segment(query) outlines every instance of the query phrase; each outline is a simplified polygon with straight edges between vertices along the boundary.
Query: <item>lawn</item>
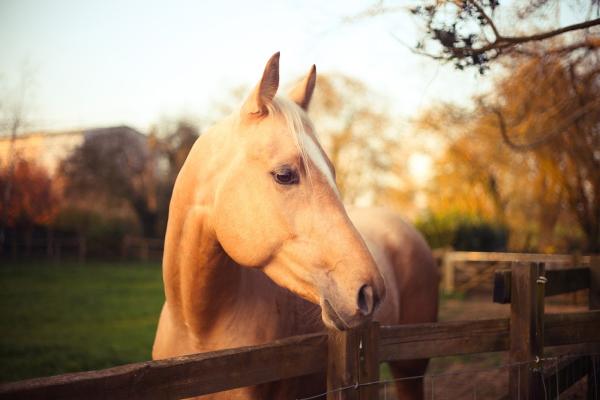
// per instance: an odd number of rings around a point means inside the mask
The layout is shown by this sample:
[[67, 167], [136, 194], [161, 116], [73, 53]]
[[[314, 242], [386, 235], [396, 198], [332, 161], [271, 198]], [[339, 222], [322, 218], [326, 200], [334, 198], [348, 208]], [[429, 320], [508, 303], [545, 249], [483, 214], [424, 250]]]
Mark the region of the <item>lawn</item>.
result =
[[157, 322], [164, 297], [163, 292], [160, 266], [156, 264], [122, 263], [89, 263], [84, 265], [66, 264], [59, 266], [47, 263], [20, 265], [0, 265], [0, 381], [10, 381], [77, 371], [99, 369], [132, 362], [149, 360]]
[[[124, 263], [88, 263], [84, 265], [42, 263], [21, 265], [0, 265], [0, 381], [8, 381], [80, 371], [100, 369], [133, 362], [149, 360], [159, 313], [164, 299], [160, 266], [156, 264]], [[381, 371], [383, 378], [391, 378], [388, 367], [384, 364]], [[442, 319], [452, 313], [442, 307]], [[456, 303], [463, 305], [462, 299], [456, 299]], [[463, 306], [453, 307], [462, 310]]]

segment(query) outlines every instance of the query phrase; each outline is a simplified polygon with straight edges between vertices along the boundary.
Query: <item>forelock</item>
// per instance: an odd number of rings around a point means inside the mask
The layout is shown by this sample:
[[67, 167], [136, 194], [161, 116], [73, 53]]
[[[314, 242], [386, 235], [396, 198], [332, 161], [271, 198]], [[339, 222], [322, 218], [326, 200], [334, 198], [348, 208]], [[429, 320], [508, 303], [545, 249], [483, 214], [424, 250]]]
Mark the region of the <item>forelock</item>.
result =
[[[281, 115], [285, 120], [288, 130], [292, 137], [304, 164], [307, 165], [309, 160], [302, 136], [307, 128], [314, 132], [314, 130], [311, 122], [306, 116], [299, 106], [295, 103], [287, 99], [276, 97], [267, 107], [269, 115]], [[310, 172], [307, 168], [308, 179], [311, 180]]]
[[[321, 145], [316, 137], [314, 127], [304, 111], [295, 103], [289, 100], [280, 98], [275, 98], [272, 103], [267, 106], [270, 115], [281, 115], [286, 122], [288, 130], [292, 137], [302, 159], [304, 165], [308, 166], [311, 160], [325, 176], [335, 192], [339, 195], [333, 172], [323, 150]], [[310, 172], [310, 168], [307, 168], [307, 178], [312, 185], [312, 178]]]

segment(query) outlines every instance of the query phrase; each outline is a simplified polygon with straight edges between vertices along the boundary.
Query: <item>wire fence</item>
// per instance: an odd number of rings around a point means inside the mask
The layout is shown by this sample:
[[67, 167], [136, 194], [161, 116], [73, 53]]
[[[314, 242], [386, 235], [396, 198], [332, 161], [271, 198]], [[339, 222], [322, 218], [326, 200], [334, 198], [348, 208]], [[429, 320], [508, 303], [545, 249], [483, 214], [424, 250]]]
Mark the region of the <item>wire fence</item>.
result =
[[[432, 400], [440, 400], [444, 398], [455, 399], [468, 399], [483, 400], [489, 398], [497, 399], [505, 394], [508, 400], [508, 377], [506, 373], [506, 383], [497, 385], [500, 392], [483, 390], [485, 385], [490, 384], [474, 377], [483, 374], [493, 372], [500, 372], [514, 368], [522, 369], [526, 366], [539, 374], [543, 385], [544, 393], [544, 400], [553, 399], [561, 400], [561, 378], [559, 372], [559, 368], [562, 363], [584, 357], [589, 357], [591, 361], [589, 377], [597, 382], [600, 371], [600, 353], [591, 353], [583, 354], [565, 354], [534, 359], [522, 362], [504, 363], [497, 366], [436, 373], [388, 379], [384, 379], [350, 385], [329, 390], [312, 396], [299, 398], [295, 400], [305, 400], [326, 399], [330, 394], [341, 393], [347, 390], [356, 390], [361, 387], [376, 385], [380, 386], [379, 393], [379, 399], [386, 400], [396, 400], [394, 385], [402, 381], [423, 380], [425, 399]], [[465, 387], [461, 385], [461, 381], [454, 380], [443, 386], [442, 395], [436, 395], [436, 387], [446, 378], [467, 377], [470, 384]], [[596, 385], [590, 386], [594, 393], [588, 393], [588, 399], [600, 400], [600, 394]], [[457, 397], [448, 387], [452, 385], [458, 387], [462, 397]], [[501, 376], [494, 375], [492, 379], [501, 379]], [[547, 384], [553, 384], [556, 388], [549, 388]], [[564, 379], [568, 380], [573, 378], [567, 375]]]

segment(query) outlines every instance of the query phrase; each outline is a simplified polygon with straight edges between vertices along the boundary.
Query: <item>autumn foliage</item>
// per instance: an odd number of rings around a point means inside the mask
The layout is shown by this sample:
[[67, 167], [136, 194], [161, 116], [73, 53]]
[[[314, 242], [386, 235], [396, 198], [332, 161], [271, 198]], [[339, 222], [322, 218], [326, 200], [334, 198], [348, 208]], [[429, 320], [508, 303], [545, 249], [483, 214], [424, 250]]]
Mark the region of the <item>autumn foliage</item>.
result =
[[8, 227], [18, 227], [38, 225], [47, 225], [52, 222], [58, 210], [58, 199], [53, 188], [52, 182], [45, 169], [32, 162], [21, 159], [16, 159], [11, 173], [10, 168], [3, 168], [0, 172], [0, 193], [4, 193], [8, 185], [11, 184], [10, 195], [7, 203], [0, 203], [0, 214], [6, 217]]
[[509, 65], [505, 75], [490, 92], [475, 99], [475, 107], [469, 108], [443, 104], [432, 108], [422, 115], [418, 125], [420, 129], [433, 134], [444, 149], [436, 161], [436, 173], [429, 192], [430, 207], [439, 212], [458, 211], [483, 216], [509, 225], [511, 229], [511, 243], [513, 248], [525, 250], [552, 251], [582, 248], [592, 252], [600, 250], [600, 159], [597, 154], [600, 144], [598, 110], [600, 106], [599, 70], [594, 52], [584, 52], [569, 60], [553, 55], [516, 61]]

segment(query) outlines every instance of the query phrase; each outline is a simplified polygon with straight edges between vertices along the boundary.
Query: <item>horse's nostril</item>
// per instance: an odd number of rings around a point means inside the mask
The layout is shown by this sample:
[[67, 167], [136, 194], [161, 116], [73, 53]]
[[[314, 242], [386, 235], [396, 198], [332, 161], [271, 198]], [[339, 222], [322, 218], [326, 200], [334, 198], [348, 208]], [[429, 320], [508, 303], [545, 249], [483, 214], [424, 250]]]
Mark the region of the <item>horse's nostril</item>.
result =
[[362, 315], [367, 316], [371, 314], [374, 308], [373, 292], [373, 288], [369, 285], [365, 284], [359, 289], [357, 302], [358, 308]]

